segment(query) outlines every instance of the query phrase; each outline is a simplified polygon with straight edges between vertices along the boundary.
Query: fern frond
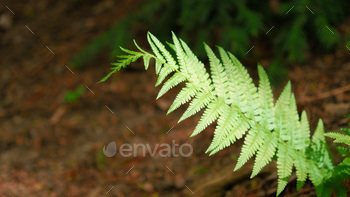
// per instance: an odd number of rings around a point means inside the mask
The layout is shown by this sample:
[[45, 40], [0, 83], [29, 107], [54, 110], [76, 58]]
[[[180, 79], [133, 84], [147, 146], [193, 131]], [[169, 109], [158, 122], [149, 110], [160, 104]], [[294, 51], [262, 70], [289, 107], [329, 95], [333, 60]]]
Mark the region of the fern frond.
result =
[[278, 175], [279, 179], [281, 178], [285, 178], [290, 176], [292, 172], [293, 162], [292, 153], [293, 155], [293, 150], [291, 146], [289, 146], [285, 143], [279, 143], [277, 154], [277, 163]]
[[206, 152], [211, 152], [220, 145], [221, 140], [233, 129], [233, 125], [236, 121], [238, 117], [239, 116], [237, 112], [230, 107], [231, 106], [226, 105], [223, 114], [219, 117], [217, 126], [214, 133], [214, 137], [212, 142]]
[[258, 149], [254, 164], [253, 170], [250, 178], [252, 178], [256, 176], [261, 170], [264, 167], [271, 161], [273, 156], [275, 155], [277, 144], [277, 135], [274, 133], [267, 133], [262, 146]]
[[288, 82], [277, 101], [276, 100], [275, 109], [276, 128], [275, 129], [278, 134], [282, 140], [286, 141], [291, 140], [290, 135], [287, 131], [288, 130], [289, 116], [289, 108], [285, 106], [290, 106], [291, 90], [291, 86], [290, 82]]
[[288, 182], [288, 180], [292, 172], [293, 164], [293, 160], [292, 156], [293, 152], [294, 151], [292, 146], [289, 146], [285, 143], [279, 143], [278, 147], [277, 158], [277, 167], [278, 179], [277, 196], [283, 191]]
[[[175, 67], [177, 67], [177, 63], [176, 62], [168, 50], [167, 51], [165, 47], [153, 34], [149, 33], [148, 34], [148, 41], [155, 44], [156, 45], [152, 47], [152, 45], [151, 44], [152, 50], [156, 47], [159, 49], [159, 52], [156, 53], [157, 57], [164, 61], [169, 65], [171, 65]], [[159, 54], [161, 53], [162, 55]]]
[[215, 121], [217, 121], [213, 139], [206, 152], [212, 155], [234, 143], [245, 136], [241, 152], [234, 170], [238, 170], [251, 158], [256, 154], [251, 178], [257, 175], [274, 157], [277, 161], [278, 182], [277, 191], [277, 196], [283, 191], [295, 165], [297, 180], [297, 188], [301, 189], [309, 174], [309, 178], [316, 187], [318, 193], [324, 189], [328, 191], [328, 182], [332, 182], [330, 177], [336, 177], [340, 178], [350, 176], [350, 171], [346, 169], [350, 164], [339, 167], [337, 172], [332, 173], [334, 166], [324, 136], [334, 138], [335, 142], [344, 143], [350, 145], [350, 137], [337, 133], [329, 133], [325, 135], [322, 121], [320, 120], [311, 140], [309, 123], [305, 110], [299, 117], [295, 97], [291, 90], [291, 83], [288, 82], [275, 104], [269, 80], [262, 66], [258, 64], [259, 86], [255, 86], [247, 70], [234, 55], [218, 46], [220, 58], [218, 58], [209, 46], [203, 44], [209, 59], [211, 76], [207, 72], [203, 64], [193, 53], [184, 41], [172, 34], [173, 43], [168, 43], [168, 47], [176, 53], [176, 59], [154, 35], [148, 33], [147, 38], [154, 55], [142, 49], [135, 43], [140, 52], [131, 51], [126, 49], [121, 49], [128, 54], [121, 56], [110, 73], [100, 81], [106, 80], [109, 76], [142, 57], [144, 61], [145, 70], [149, 67], [150, 59], [154, 59], [156, 74], [159, 76], [155, 86], [163, 84], [158, 94], [157, 99], [179, 84], [185, 81], [185, 85], [176, 96], [167, 113], [171, 113], [185, 103], [190, 102], [189, 106], [180, 118], [180, 122], [204, 109], [203, 113], [191, 136], [195, 136]]
[[350, 146], [350, 137], [349, 135], [345, 135], [340, 133], [330, 132], [329, 132], [325, 134], [325, 136], [335, 139], [334, 142], [337, 143], [343, 143], [349, 146]]
[[185, 51], [186, 54], [185, 59], [187, 65], [192, 65], [187, 67], [191, 76], [191, 78], [194, 84], [195, 84], [199, 87], [203, 88], [205, 92], [211, 91], [212, 89], [211, 79], [209, 78], [209, 74], [207, 73], [203, 63], [199, 61], [197, 57], [195, 56], [186, 43], [182, 40], [180, 40], [182, 46]]
[[284, 189], [288, 183], [288, 177], [284, 177], [286, 178], [278, 179], [278, 183], [277, 188], [276, 196], [280, 195], [281, 193]]
[[318, 167], [320, 168], [324, 168], [330, 170], [332, 170], [334, 167], [331, 156], [330, 157], [330, 152], [325, 140], [324, 131], [324, 126], [322, 120], [319, 120], [318, 124], [313, 136], [312, 137], [312, 145], [311, 147], [315, 155], [312, 159], [316, 162], [318, 163]]
[[308, 169], [307, 160], [307, 159], [303, 153], [304, 152], [297, 151], [293, 151], [292, 153], [292, 157], [294, 165], [296, 169], [296, 174], [298, 183], [297, 184], [298, 191], [301, 187], [305, 182], [307, 178]]
[[314, 133], [312, 137], [312, 143], [316, 144], [317, 146], [321, 146], [321, 144], [325, 142], [324, 133], [324, 128], [323, 121], [320, 119], [318, 122], [317, 126]]
[[197, 92], [197, 87], [192, 84], [188, 82], [186, 85], [187, 86], [183, 88], [176, 97], [173, 103], [170, 107], [167, 113], [168, 114], [175, 110], [183, 104], [189, 101]]
[[264, 130], [261, 126], [257, 124], [253, 124], [252, 128], [250, 130], [245, 138], [244, 144], [243, 146], [234, 171], [238, 170], [240, 168], [255, 154], [259, 147], [261, 147], [264, 141], [267, 131]]
[[259, 83], [258, 94], [260, 107], [260, 111], [259, 115], [256, 119], [262, 126], [266, 127], [270, 131], [274, 129], [276, 125], [275, 124], [275, 110], [273, 100], [273, 96], [269, 80], [267, 75], [265, 71], [261, 65], [258, 65]]
[[143, 57], [144, 62], [145, 70], [148, 70], [149, 64], [151, 57], [151, 56], [147, 54], [146, 53]]
[[192, 137], [198, 134], [202, 131], [210, 124], [216, 120], [219, 116], [221, 114], [222, 114], [225, 109], [225, 105], [226, 107], [224, 100], [220, 99], [219, 99], [214, 102], [211, 102], [207, 107], [199, 121], [191, 136], [189, 137]]
[[229, 52], [228, 51], [229, 56], [235, 67], [232, 72], [237, 76], [234, 80], [237, 80], [240, 88], [238, 89], [238, 93], [240, 97], [240, 108], [243, 113], [245, 113], [245, 116], [249, 118], [254, 118], [252, 117], [257, 116], [259, 111], [256, 109], [259, 109], [259, 102], [257, 102], [258, 95], [257, 93], [257, 89], [252, 80], [247, 70], [239, 61], [234, 55]]
[[110, 76], [118, 71], [122, 68], [126, 68], [126, 66], [132, 64], [130, 63], [134, 62], [144, 55], [142, 53], [129, 50], [125, 49], [121, 47], [120, 47], [123, 51], [129, 54], [130, 55], [126, 55], [118, 56], [119, 60], [115, 63], [112, 63], [115, 67], [112, 68], [113, 71], [112, 71], [103, 78], [97, 83], [100, 83], [106, 81]]
[[167, 76], [174, 71], [175, 71], [175, 68], [167, 65], [164, 65], [161, 69], [159, 73], [159, 76], [157, 81], [155, 85], [156, 86], [160, 85]]
[[227, 80], [228, 80], [226, 75], [225, 70], [219, 59], [216, 57], [214, 53], [209, 46], [205, 44], [205, 49], [208, 55], [210, 63], [211, 76], [213, 81], [213, 85], [217, 94], [218, 97], [222, 98], [227, 102], [229, 98], [228, 93], [228, 85]]
[[[305, 145], [304, 150], [308, 147], [309, 147], [310, 143], [310, 129], [308, 120], [307, 115], [304, 109], [301, 115], [300, 126], [300, 130], [303, 131], [302, 134], [304, 137], [305, 142], [304, 143]], [[302, 151], [304, 152], [306, 151]]]
[[178, 72], [177, 72], [165, 82], [159, 92], [157, 96], [157, 99], [164, 95], [166, 93], [172, 88], [176, 86], [182, 82], [184, 82], [186, 79], [186, 77], [180, 73]]
[[309, 177], [312, 183], [316, 186], [320, 185], [323, 181], [323, 175], [321, 171], [312, 161], [308, 161]]
[[228, 93], [229, 99], [226, 104], [230, 104], [235, 107], [238, 107], [240, 102], [239, 91], [239, 85], [237, 81], [235, 79], [241, 77], [232, 71], [236, 69], [238, 69], [234, 67], [233, 63], [229, 57], [224, 49], [220, 47], [218, 47], [218, 48], [220, 55], [225, 71], [224, 78], [225, 76], [227, 80], [226, 81], [228, 88]]
[[185, 60], [186, 56], [185, 52], [184, 52], [183, 48], [180, 43], [180, 42], [174, 33], [172, 33], [172, 37], [174, 42], [174, 46], [175, 50], [179, 65], [180, 69], [180, 73], [183, 73], [184, 75], [188, 79], [190, 74], [188, 70], [187, 63]]
[[185, 119], [195, 114], [203, 108], [209, 104], [214, 97], [210, 92], [201, 92], [196, 95], [196, 96], [191, 102], [189, 106], [182, 116], [179, 120], [178, 122], [180, 122]]
[[290, 100], [289, 113], [289, 122], [287, 132], [291, 134], [291, 140], [292, 144], [296, 150], [304, 150], [306, 146], [305, 142], [305, 138], [304, 135], [305, 131], [303, 130], [301, 130], [301, 124], [299, 120], [299, 116], [298, 114], [296, 100], [294, 95], [292, 92]]
[[[229, 125], [233, 128], [229, 130], [225, 130], [226, 132], [219, 136], [218, 140], [217, 141], [217, 146], [211, 151], [210, 155], [212, 155], [225, 148], [229, 146], [235, 142], [236, 141], [242, 138], [245, 133], [250, 129], [250, 124], [248, 120], [244, 118], [240, 117], [236, 117], [235, 123], [234, 121], [232, 125]], [[215, 140], [214, 138], [213, 142]]]
[[[178, 66], [176, 62], [170, 53], [165, 47], [155, 36], [150, 33], [149, 32], [147, 38], [150, 44], [153, 51], [155, 50], [156, 57], [161, 61], [156, 61], [156, 74], [160, 75], [159, 76], [155, 86], [157, 86], [162, 83], [165, 78], [172, 72], [178, 69]], [[164, 64], [163, 68], [161, 65], [163, 65]]]
[[[155, 38], [157, 42], [157, 38], [154, 37], [154, 35], [153, 37], [151, 33], [148, 33], [147, 35], [147, 39], [150, 45], [153, 52], [158, 59], [165, 63], [166, 61], [164, 57], [161, 53], [159, 49], [156, 45], [153, 40], [153, 38]], [[158, 74], [157, 72], [156, 74]]]
[[[267, 132], [264, 128], [266, 128], [270, 130], [274, 129], [275, 125], [274, 108], [272, 91], [269, 83], [268, 78], [266, 73], [260, 65], [258, 65], [259, 79], [260, 77], [259, 84], [259, 95], [260, 111], [258, 112], [259, 116], [256, 117], [256, 121], [260, 123], [259, 125], [255, 124], [251, 129], [245, 139], [244, 144], [242, 148], [241, 154], [236, 165], [235, 170], [236, 170], [243, 166], [250, 157], [252, 157], [259, 147], [263, 144], [265, 137], [265, 133]], [[260, 125], [264, 126], [262, 129]]]

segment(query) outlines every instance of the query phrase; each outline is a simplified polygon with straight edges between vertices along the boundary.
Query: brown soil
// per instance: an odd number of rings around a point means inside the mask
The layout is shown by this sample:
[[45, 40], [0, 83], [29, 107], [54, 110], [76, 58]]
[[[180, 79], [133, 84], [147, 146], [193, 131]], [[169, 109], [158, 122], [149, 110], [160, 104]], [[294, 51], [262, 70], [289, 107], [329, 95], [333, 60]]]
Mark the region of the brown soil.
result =
[[[160, 87], [154, 88], [156, 80], [153, 69], [146, 72], [136, 70], [127, 70], [117, 74], [105, 83], [96, 84], [109, 70], [108, 53], [104, 54], [84, 70], [69, 69], [68, 61], [89, 42], [117, 21], [139, 6], [141, 1], [123, 0], [116, 2], [110, 0], [94, 1], [71, 0], [66, 2], [49, 0], [37, 1], [31, 0], [26, 2], [14, 1], [5, 1], [0, 8], [1, 59], [0, 74], [0, 148], [0, 196], [186, 196], [199, 196], [202, 180], [208, 180], [229, 167], [233, 169], [239, 153], [242, 141], [210, 157], [205, 152], [213, 136], [214, 124], [201, 134], [193, 138], [188, 139], [201, 116], [197, 115], [178, 124], [177, 122], [185, 108], [166, 116], [166, 112], [179, 89], [176, 88], [157, 101], [155, 99]], [[306, 64], [292, 66], [289, 74], [300, 109], [305, 109], [309, 116], [312, 127], [315, 128], [318, 118], [322, 118], [328, 131], [347, 125], [347, 120], [343, 116], [350, 112], [350, 90], [345, 88], [350, 85], [350, 51], [343, 46], [331, 54], [310, 57]], [[194, 151], [192, 157], [143, 157], [139, 155], [126, 158], [119, 155], [109, 158], [103, 155], [102, 148], [112, 141], [116, 142], [118, 147], [124, 143], [137, 144], [144, 143], [154, 147], [156, 143], [171, 144], [174, 139], [177, 144], [190, 143]], [[229, 196], [258, 196], [275, 195], [277, 175], [272, 171], [252, 180], [246, 179], [226, 185], [220, 195]], [[295, 180], [286, 189], [284, 196], [315, 195], [311, 184], [307, 184], [298, 193], [295, 189]], [[86, 90], [79, 99], [71, 103], [65, 102], [66, 93], [81, 86]], [[138, 40], [145, 40], [145, 32], [140, 32]], [[142, 67], [141, 62], [137, 62], [133, 67]]]

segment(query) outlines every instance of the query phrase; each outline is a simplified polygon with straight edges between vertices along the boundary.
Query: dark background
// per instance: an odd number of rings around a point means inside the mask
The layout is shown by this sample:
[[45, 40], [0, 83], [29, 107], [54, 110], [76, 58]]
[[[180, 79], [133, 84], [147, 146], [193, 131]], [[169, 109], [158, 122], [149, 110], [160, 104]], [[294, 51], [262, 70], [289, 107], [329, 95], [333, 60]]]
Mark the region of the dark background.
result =
[[[280, 1], [274, 0], [256, 3], [252, 1], [180, 1], [110, 0], [92, 1], [74, 0], [62, 1], [44, 0], [30, 1], [1, 1], [0, 6], [0, 100], [0, 196], [203, 196], [206, 188], [213, 187], [204, 184], [217, 181], [221, 185], [217, 196], [275, 196], [277, 185], [277, 174], [273, 163], [262, 175], [250, 180], [245, 171], [232, 173], [241, 147], [242, 141], [210, 157], [205, 152], [211, 141], [215, 125], [212, 125], [201, 134], [193, 138], [188, 139], [199, 119], [199, 114], [177, 125], [184, 107], [166, 116], [166, 112], [180, 88], [176, 88], [161, 98], [155, 101], [159, 87], [154, 87], [156, 80], [153, 67], [147, 72], [142, 70], [142, 62], [137, 62], [128, 69], [122, 71], [103, 83], [96, 83], [110, 71], [110, 63], [115, 61], [115, 54], [120, 54], [119, 45], [133, 49], [131, 39], [135, 39], [147, 50], [146, 32], [150, 31], [162, 41], [170, 41], [171, 30], [188, 42], [192, 49], [206, 62], [202, 41], [214, 46], [218, 44], [233, 52], [247, 67], [252, 76], [257, 79], [256, 65], [259, 61], [268, 71], [274, 85], [274, 91], [277, 96], [287, 80], [291, 80], [300, 110], [306, 109], [313, 131], [319, 118], [323, 119], [327, 131], [334, 131], [346, 126], [348, 121], [343, 115], [350, 113], [350, 27], [349, 4], [344, 1], [333, 2], [329, 1]], [[157, 143], [171, 144], [173, 139], [179, 144], [190, 143], [194, 150], [193, 155], [187, 158], [135, 157], [123, 158], [118, 155], [108, 159], [102, 152], [104, 146], [113, 141], [119, 146], [124, 143], [149, 143], [152, 147]], [[285, 196], [311, 196], [316, 193], [309, 182], [299, 191], [295, 190], [296, 181], [294, 176], [284, 192]], [[236, 176], [236, 182], [223, 179], [228, 176]]]

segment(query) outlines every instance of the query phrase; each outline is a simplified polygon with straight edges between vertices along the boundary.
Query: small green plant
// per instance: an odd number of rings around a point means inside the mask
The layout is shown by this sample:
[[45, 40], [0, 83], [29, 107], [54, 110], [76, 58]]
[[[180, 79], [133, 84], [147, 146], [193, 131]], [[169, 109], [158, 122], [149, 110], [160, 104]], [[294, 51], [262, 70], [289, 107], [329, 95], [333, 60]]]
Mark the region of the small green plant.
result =
[[71, 103], [78, 100], [85, 91], [84, 87], [80, 86], [78, 87], [74, 90], [73, 91], [69, 91], [66, 93], [64, 101], [68, 103]]
[[[340, 178], [333, 175], [339, 167], [334, 166], [328, 146], [325, 140], [323, 123], [320, 119], [311, 139], [307, 115], [305, 111], [299, 116], [294, 95], [291, 91], [291, 83], [288, 82], [275, 104], [268, 77], [262, 66], [258, 65], [259, 81], [259, 87], [255, 86], [247, 71], [234, 55], [220, 47], [218, 49], [220, 56], [220, 60], [208, 45], [203, 44], [209, 58], [210, 66], [210, 75], [206, 70], [204, 65], [193, 53], [184, 41], [178, 38], [173, 34], [173, 43], [168, 43], [169, 48], [175, 53], [176, 59], [156, 37], [149, 33], [147, 38], [154, 54], [145, 51], [135, 44], [139, 51], [133, 51], [121, 48], [127, 55], [118, 56], [119, 60], [114, 65], [111, 72], [99, 82], [103, 82], [116, 72], [142, 57], [146, 71], [152, 58], [155, 62], [155, 70], [158, 77], [156, 86], [164, 83], [158, 94], [157, 99], [174, 87], [185, 81], [185, 85], [181, 90], [167, 112], [170, 113], [190, 101], [189, 106], [180, 119], [179, 122], [205, 109], [191, 136], [197, 135], [217, 119], [217, 124], [212, 141], [207, 151], [212, 155], [234, 143], [244, 137], [244, 143], [234, 171], [242, 167], [251, 157], [256, 156], [251, 178], [257, 175], [273, 158], [277, 160], [277, 166], [278, 182], [277, 195], [281, 194], [288, 182], [295, 166], [298, 190], [303, 186], [308, 177], [315, 186], [319, 196], [330, 186], [334, 186], [327, 183], [333, 181], [332, 177], [341, 182]], [[344, 169], [340, 167], [342, 173]], [[344, 170], [349, 172], [349, 168]]]

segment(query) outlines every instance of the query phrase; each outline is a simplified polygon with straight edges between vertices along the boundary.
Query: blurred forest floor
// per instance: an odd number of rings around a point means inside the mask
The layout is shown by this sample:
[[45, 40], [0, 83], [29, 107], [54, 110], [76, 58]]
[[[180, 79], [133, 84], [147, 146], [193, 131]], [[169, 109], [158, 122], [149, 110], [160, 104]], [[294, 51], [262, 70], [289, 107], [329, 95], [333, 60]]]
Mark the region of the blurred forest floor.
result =
[[[132, 10], [137, 9], [141, 1], [125, 0], [116, 2], [108, 0], [98, 1], [38, 1], [30, 0], [25, 3], [21, 1], [6, 1], [0, 5], [0, 33], [1, 37], [0, 70], [0, 196], [191, 196], [198, 196], [201, 181], [210, 179], [228, 166], [232, 171], [238, 157], [242, 141], [210, 157], [205, 152], [213, 136], [214, 124], [205, 130], [202, 135], [188, 139], [199, 119], [199, 115], [177, 124], [184, 107], [166, 117], [166, 112], [179, 88], [175, 89], [158, 100], [155, 100], [159, 88], [154, 87], [156, 80], [154, 72], [141, 72], [142, 62], [134, 63], [133, 68], [120, 72], [104, 83], [96, 84], [109, 70], [110, 64], [107, 51], [83, 70], [69, 70], [68, 60], [90, 41]], [[323, 118], [327, 132], [346, 126], [347, 120], [344, 115], [350, 113], [350, 49], [338, 48], [332, 54], [322, 55], [310, 55], [306, 63], [289, 67], [289, 77], [298, 102], [299, 109], [307, 111], [313, 131], [319, 118]], [[193, 155], [189, 157], [134, 157], [124, 158], [119, 155], [110, 158], [103, 156], [102, 148], [114, 140], [119, 146], [124, 143], [136, 144], [141, 143], [150, 144], [152, 148], [157, 143], [171, 144], [173, 139], [177, 144], [190, 143], [193, 148]], [[274, 196], [277, 186], [276, 173], [272, 171], [252, 180], [247, 179], [225, 187], [224, 196]], [[308, 182], [298, 193], [295, 189], [296, 180], [291, 180], [283, 196], [307, 196], [316, 194]], [[79, 99], [70, 103], [64, 101], [66, 94], [81, 86], [86, 90]], [[135, 23], [133, 31], [140, 31], [136, 40], [145, 42], [147, 28]], [[256, 65], [247, 65], [251, 74], [256, 78]], [[267, 59], [260, 62], [266, 68], [271, 61]], [[350, 27], [350, 17], [343, 26]], [[275, 88], [275, 94], [279, 93], [282, 88]]]

